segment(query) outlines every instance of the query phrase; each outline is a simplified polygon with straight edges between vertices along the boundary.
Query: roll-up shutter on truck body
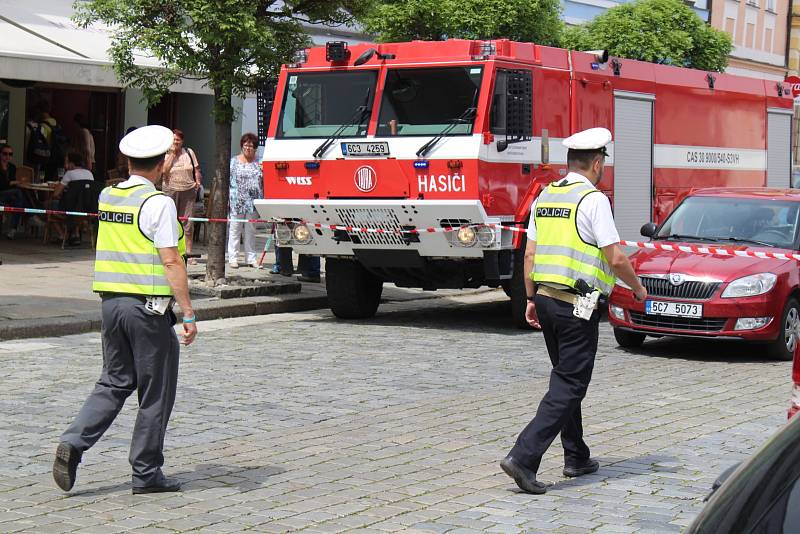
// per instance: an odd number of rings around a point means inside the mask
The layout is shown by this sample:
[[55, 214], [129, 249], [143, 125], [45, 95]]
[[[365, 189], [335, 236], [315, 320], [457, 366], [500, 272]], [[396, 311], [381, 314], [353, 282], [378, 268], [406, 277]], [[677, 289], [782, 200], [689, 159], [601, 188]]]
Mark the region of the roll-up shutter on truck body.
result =
[[792, 114], [791, 110], [781, 109], [768, 109], [767, 162], [767, 187], [790, 188], [791, 164], [791, 124]]
[[640, 240], [639, 231], [642, 225], [650, 221], [652, 217], [653, 106], [654, 102], [654, 95], [616, 91], [614, 113], [614, 150], [613, 154], [614, 174], [614, 219], [622, 240]]

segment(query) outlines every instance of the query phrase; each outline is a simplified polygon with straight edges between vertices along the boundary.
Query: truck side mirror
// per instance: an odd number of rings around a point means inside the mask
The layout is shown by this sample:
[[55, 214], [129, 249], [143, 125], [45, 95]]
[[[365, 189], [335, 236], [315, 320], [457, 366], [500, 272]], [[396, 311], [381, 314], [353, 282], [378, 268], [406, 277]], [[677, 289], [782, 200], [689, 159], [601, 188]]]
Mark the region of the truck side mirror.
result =
[[657, 225], [653, 222], [648, 222], [642, 226], [640, 230], [640, 234], [645, 237], [652, 238], [655, 236], [657, 229]]

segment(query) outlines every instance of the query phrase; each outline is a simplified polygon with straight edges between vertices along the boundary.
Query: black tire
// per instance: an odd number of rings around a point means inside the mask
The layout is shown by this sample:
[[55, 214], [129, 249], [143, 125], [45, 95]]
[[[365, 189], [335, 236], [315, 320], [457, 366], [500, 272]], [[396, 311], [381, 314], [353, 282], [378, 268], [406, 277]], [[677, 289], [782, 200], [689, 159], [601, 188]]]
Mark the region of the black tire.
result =
[[511, 298], [512, 293], [511, 292], [511, 280], [509, 279], [505, 279], [501, 281], [501, 287], [503, 290], [507, 297]]
[[767, 355], [772, 359], [780, 361], [790, 361], [793, 359], [794, 347], [796, 340], [793, 334], [798, 331], [798, 326], [800, 326], [800, 305], [794, 297], [788, 299], [781, 317], [781, 323], [780, 332], [776, 340], [766, 346]]
[[641, 346], [645, 340], [646, 335], [642, 333], [634, 332], [617, 328], [614, 328], [614, 336], [619, 346], [625, 348], [637, 348]]
[[327, 258], [326, 263], [326, 288], [330, 307], [335, 316], [342, 319], [361, 319], [373, 317], [377, 310], [382, 292], [383, 282], [363, 267], [358, 261], [338, 258]]
[[525, 314], [527, 306], [527, 296], [525, 287], [524, 258], [524, 248], [515, 250], [514, 257], [513, 273], [510, 281], [508, 294], [510, 295], [511, 305], [512, 323], [516, 328], [530, 330], [534, 329], [528, 323], [525, 318]]

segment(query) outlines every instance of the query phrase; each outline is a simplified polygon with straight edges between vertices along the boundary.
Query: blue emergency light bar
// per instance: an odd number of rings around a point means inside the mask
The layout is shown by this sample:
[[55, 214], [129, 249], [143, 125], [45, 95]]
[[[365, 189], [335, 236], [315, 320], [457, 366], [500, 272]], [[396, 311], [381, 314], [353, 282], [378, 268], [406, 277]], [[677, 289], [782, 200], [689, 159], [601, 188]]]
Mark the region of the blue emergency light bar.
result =
[[316, 161], [312, 161], [314, 162], [304, 162], [306, 163], [304, 165], [306, 169], [311, 170], [315, 170], [320, 168], [320, 162]]
[[429, 161], [425, 160], [418, 160], [413, 162], [414, 168], [421, 169], [425, 169], [429, 168]]

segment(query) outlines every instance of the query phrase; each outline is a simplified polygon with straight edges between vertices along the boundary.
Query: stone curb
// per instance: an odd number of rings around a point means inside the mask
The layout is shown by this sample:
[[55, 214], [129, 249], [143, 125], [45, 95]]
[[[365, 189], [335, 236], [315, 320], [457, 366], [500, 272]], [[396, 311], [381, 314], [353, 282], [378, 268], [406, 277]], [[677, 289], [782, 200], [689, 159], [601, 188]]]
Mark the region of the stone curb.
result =
[[[294, 294], [280, 297], [257, 297], [217, 300], [202, 300], [194, 302], [195, 312], [199, 320], [207, 320], [314, 310], [328, 307], [327, 296]], [[6, 321], [0, 324], [0, 341], [17, 339], [64, 336], [96, 331], [100, 331], [101, 321], [99, 302], [96, 311], [68, 317]]]

